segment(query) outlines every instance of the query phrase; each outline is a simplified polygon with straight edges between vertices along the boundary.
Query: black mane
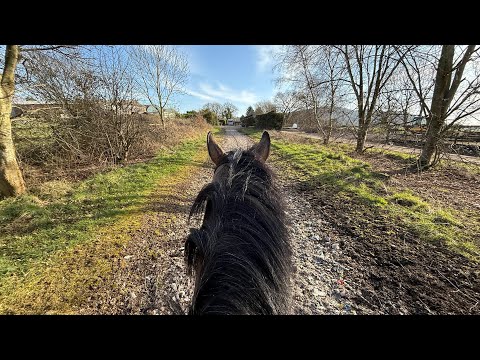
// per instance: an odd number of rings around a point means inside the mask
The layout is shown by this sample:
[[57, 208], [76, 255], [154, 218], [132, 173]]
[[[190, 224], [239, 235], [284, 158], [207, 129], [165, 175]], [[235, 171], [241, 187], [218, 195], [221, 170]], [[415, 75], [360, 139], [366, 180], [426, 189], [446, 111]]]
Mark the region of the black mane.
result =
[[264, 163], [256, 159], [252, 148], [245, 151], [238, 150], [226, 153], [216, 167], [214, 180], [203, 188], [198, 195], [190, 211], [190, 216], [205, 212], [203, 223], [200, 229], [192, 229], [185, 243], [185, 255], [189, 273], [194, 269], [197, 276], [191, 314], [279, 314], [287, 312], [291, 251], [288, 240], [284, 208], [279, 191], [274, 184], [274, 175]]

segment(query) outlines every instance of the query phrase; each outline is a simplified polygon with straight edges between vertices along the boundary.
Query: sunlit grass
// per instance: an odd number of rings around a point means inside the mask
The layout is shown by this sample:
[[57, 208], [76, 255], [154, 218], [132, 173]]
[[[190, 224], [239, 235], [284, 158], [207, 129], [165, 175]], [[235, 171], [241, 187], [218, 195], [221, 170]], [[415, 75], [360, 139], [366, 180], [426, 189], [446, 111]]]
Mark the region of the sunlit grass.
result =
[[[331, 146], [323, 146], [319, 142], [307, 141], [296, 142], [273, 137], [272, 144], [272, 161], [279, 163], [287, 176], [291, 176], [293, 180], [323, 194], [324, 198], [336, 198], [345, 203], [359, 204], [372, 211], [380, 211], [386, 214], [391, 221], [396, 221], [420, 238], [426, 241], [442, 242], [450, 246], [454, 250], [476, 261], [480, 261], [480, 253], [478, 239], [480, 231], [480, 216], [473, 216], [468, 211], [463, 212], [450, 208], [448, 204], [434, 205], [409, 190], [400, 190], [388, 183], [388, 176], [374, 171], [368, 163], [348, 156], [346, 151], [350, 151], [350, 148], [343, 148], [335, 144]], [[388, 151], [384, 155], [399, 160], [410, 160], [414, 159], [413, 155]], [[241, 130], [256, 140], [260, 139], [261, 131], [249, 128]]]
[[87, 293], [110, 274], [115, 266], [121, 266], [121, 259], [117, 258], [120, 251], [130, 238], [128, 231], [138, 228], [146, 207], [152, 200], [150, 196], [158, 185], [174, 184], [180, 173], [201, 165], [207, 155], [205, 147], [205, 134], [201, 133], [194, 139], [186, 141], [172, 149], [162, 151], [151, 161], [115, 169], [78, 183], [58, 182], [43, 183], [33, 193], [0, 201], [0, 288], [0, 313], [44, 313], [50, 311], [65, 313], [73, 312], [72, 305], [84, 301]]

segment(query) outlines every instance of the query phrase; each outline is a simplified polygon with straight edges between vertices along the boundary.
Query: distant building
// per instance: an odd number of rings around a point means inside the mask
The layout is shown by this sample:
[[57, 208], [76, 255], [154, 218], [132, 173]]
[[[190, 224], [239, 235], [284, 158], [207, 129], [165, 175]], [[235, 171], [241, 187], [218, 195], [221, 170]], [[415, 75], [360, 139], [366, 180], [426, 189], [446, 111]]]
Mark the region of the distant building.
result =
[[240, 118], [230, 118], [232, 119], [228, 119], [226, 124], [232, 126], [234, 126], [241, 125], [241, 121]]
[[158, 113], [156, 108], [154, 106], [150, 105], [146, 105], [145, 112], [145, 113], [150, 114], [154, 114]]
[[[298, 110], [291, 113], [285, 117], [284, 127], [292, 128], [293, 124], [296, 124], [298, 130], [308, 132], [317, 132], [317, 123], [312, 109], [304, 109], [302, 110]], [[336, 126], [358, 126], [358, 116], [356, 111], [340, 107], [335, 107], [333, 113], [333, 120]], [[328, 117], [327, 107], [319, 108], [319, 116], [326, 120]]]
[[374, 127], [376, 124], [387, 123], [393, 127], [402, 127], [406, 125], [411, 127], [415, 126], [421, 127], [426, 125], [426, 118], [420, 115], [406, 114], [406, 118], [403, 113], [399, 112], [379, 112], [373, 115], [372, 124]]
[[[177, 114], [175, 110], [171, 109], [164, 109], [164, 113], [163, 111], [164, 117], [165, 119], [174, 118], [175, 118]], [[146, 106], [144, 114], [158, 114], [158, 111], [154, 106], [150, 105], [144, 105]]]
[[[64, 112], [62, 104], [50, 102], [42, 102], [31, 100], [14, 99], [12, 106], [11, 117], [12, 119], [26, 115], [27, 113], [31, 115], [41, 111], [50, 111], [54, 110]], [[156, 110], [153, 106], [139, 103], [137, 100], [125, 100], [115, 103], [108, 101], [99, 101], [99, 103], [105, 110], [118, 111], [119, 114], [137, 114], [156, 113]], [[167, 118], [176, 116], [174, 110], [165, 110], [165, 117]]]
[[11, 119], [23, 116], [28, 113], [33, 114], [37, 113], [40, 111], [44, 111], [61, 110], [62, 108], [61, 104], [51, 102], [49, 103], [44, 103], [33, 100], [14, 99], [12, 105], [11, 116], [10, 114]]
[[[286, 119], [284, 126], [290, 128], [296, 123], [299, 130], [309, 132], [317, 132], [317, 123], [312, 109], [304, 109], [292, 112]], [[334, 126], [340, 127], [347, 126], [358, 126], [358, 113], [356, 109], [349, 109], [342, 107], [335, 107], [332, 115]], [[411, 114], [408, 114], [406, 121], [407, 125], [412, 126], [422, 126], [426, 125], [426, 121], [425, 117]], [[404, 117], [402, 113], [397, 112], [388, 114], [389, 118], [388, 121], [391, 126], [404, 126]], [[379, 124], [385, 119], [386, 113], [377, 113], [373, 115], [372, 122], [372, 126]], [[327, 107], [322, 107], [318, 110], [321, 120], [327, 121], [329, 113]]]
[[146, 112], [147, 105], [140, 104], [138, 101], [134, 100], [124, 100], [117, 103], [118, 104], [113, 103], [110, 105], [112, 111], [116, 111], [118, 108], [118, 113], [123, 114], [142, 114]]

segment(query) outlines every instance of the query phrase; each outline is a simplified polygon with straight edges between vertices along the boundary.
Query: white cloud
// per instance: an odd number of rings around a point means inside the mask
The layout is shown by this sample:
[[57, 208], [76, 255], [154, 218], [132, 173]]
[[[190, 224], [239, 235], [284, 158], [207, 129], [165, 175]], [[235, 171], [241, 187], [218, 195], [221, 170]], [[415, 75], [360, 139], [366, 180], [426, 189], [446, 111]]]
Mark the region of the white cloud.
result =
[[211, 84], [203, 82], [203, 83], [198, 84], [198, 90], [188, 90], [187, 93], [198, 98], [209, 101], [214, 101], [222, 103], [226, 101], [230, 101], [237, 104], [251, 105], [258, 101], [258, 96], [254, 93], [248, 90], [236, 90], [229, 87], [219, 82], [217, 82], [216, 86], [212, 86]]
[[216, 99], [208, 95], [200, 93], [199, 92], [188, 89], [187, 91], [186, 89], [186, 93], [192, 96], [197, 97], [203, 100], [214, 102], [216, 101]]
[[256, 45], [255, 47], [257, 56], [256, 63], [257, 71], [262, 72], [268, 71], [273, 67], [274, 63], [274, 54], [281, 49], [281, 45]]
[[233, 102], [237, 102], [242, 103], [249, 104], [257, 101], [257, 97], [254, 93], [247, 90], [234, 90], [218, 82], [218, 89], [214, 88], [210, 84], [206, 83], [200, 83], [199, 86], [202, 91], [206, 94], [213, 97], [229, 100]]

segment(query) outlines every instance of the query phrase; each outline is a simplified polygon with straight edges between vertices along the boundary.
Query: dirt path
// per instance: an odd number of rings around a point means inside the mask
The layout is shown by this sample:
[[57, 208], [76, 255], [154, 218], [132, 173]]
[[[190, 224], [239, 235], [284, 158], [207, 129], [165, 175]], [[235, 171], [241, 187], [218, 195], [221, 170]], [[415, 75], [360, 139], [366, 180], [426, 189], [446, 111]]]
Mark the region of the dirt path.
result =
[[[420, 154], [421, 149], [417, 148], [386, 144], [368, 141], [365, 143], [365, 147], [373, 147], [379, 149], [402, 152], [407, 154], [416, 155]], [[461, 155], [457, 154], [445, 153], [443, 155], [445, 159], [480, 165], [480, 157]], [[279, 131], [282, 133], [286, 133], [304, 137], [308, 138], [321, 139], [321, 135], [318, 134], [293, 131]], [[333, 142], [343, 143], [356, 144], [355, 140], [344, 138], [339, 138]]]
[[[86, 314], [185, 314], [192, 296], [193, 286], [192, 280], [186, 276], [183, 255], [183, 244], [190, 228], [200, 225], [195, 223], [187, 224], [188, 213], [193, 200], [201, 188], [212, 179], [213, 166], [208, 158], [187, 170], [182, 179], [174, 185], [160, 187], [153, 200], [152, 208], [147, 210], [142, 220], [142, 228], [131, 235], [132, 239], [124, 250], [124, 265], [115, 273], [113, 283], [98, 291], [96, 296], [82, 312]], [[286, 197], [287, 211], [291, 220], [290, 228], [293, 241], [295, 271], [293, 285], [292, 314], [336, 314], [350, 311], [351, 305], [341, 298], [343, 289], [337, 280], [341, 279], [344, 268], [338, 261], [341, 252], [336, 233], [319, 215], [311, 205], [280, 176], [278, 183]], [[247, 148], [253, 143], [251, 139], [235, 130], [227, 128], [222, 144], [225, 151], [240, 147]], [[280, 171], [273, 166], [275, 172]]]
[[[378, 239], [362, 238], [349, 228], [349, 219], [341, 218], [344, 211], [335, 204], [323, 203], [315, 194], [305, 190], [296, 182], [288, 179], [273, 156], [267, 161], [277, 175], [277, 181], [286, 203], [293, 250], [292, 314], [395, 314], [430, 313], [478, 313], [480, 283], [477, 266], [462, 257], [410, 237], [389, 240], [382, 236]], [[113, 284], [108, 284], [108, 288], [98, 290], [97, 295], [82, 312], [88, 314], [185, 314], [192, 296], [193, 282], [185, 273], [183, 246], [190, 227], [198, 227], [198, 223], [187, 223], [190, 206], [201, 188], [210, 181], [213, 174], [213, 165], [206, 155], [182, 172], [175, 183], [160, 186], [153, 199], [151, 208], [145, 209], [141, 229], [130, 235], [132, 239], [124, 250], [124, 265], [115, 273]], [[252, 144], [251, 139], [232, 128], [227, 128], [221, 145], [225, 151], [240, 147], [246, 148]]]

